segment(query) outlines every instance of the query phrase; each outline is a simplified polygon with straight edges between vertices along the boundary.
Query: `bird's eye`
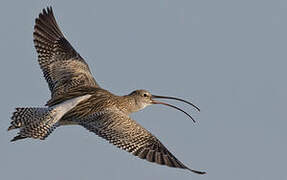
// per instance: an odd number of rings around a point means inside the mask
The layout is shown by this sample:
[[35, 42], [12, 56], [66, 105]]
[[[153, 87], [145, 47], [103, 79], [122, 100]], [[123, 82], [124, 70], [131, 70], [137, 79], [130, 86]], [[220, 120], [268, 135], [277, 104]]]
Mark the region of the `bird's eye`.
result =
[[143, 94], [144, 97], [147, 97], [147, 94]]

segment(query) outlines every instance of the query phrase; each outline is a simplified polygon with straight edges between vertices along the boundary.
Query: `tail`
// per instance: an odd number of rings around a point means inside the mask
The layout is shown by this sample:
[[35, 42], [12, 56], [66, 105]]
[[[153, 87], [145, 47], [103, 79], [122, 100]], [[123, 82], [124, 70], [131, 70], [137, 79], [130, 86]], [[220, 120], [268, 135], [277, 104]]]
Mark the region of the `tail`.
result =
[[12, 119], [11, 125], [8, 129], [8, 131], [10, 130], [19, 128], [21, 130], [20, 131], [17, 136], [12, 139], [11, 141], [15, 141], [20, 139], [29, 138], [41, 139], [44, 140], [57, 126], [57, 122], [56, 124], [53, 120], [54, 118], [53, 114], [52, 109], [48, 108], [16, 108], [16, 110], [13, 114], [11, 119]]

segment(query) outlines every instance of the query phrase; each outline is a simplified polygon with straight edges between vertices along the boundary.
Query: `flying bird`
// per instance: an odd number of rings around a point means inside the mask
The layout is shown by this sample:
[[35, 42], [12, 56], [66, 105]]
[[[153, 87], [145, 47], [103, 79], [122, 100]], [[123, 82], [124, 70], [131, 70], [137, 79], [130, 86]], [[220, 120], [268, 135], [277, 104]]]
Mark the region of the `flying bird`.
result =
[[122, 96], [118, 96], [100, 87], [92, 75], [86, 62], [67, 40], [58, 26], [51, 7], [49, 7], [41, 12], [35, 22], [33, 37], [36, 50], [38, 54], [38, 61], [51, 92], [51, 98], [44, 107], [21, 107], [16, 109], [11, 118], [11, 124], [8, 130], [19, 129], [18, 135], [11, 140], [12, 141], [28, 138], [34, 138], [43, 140], [52, 133], [55, 128], [65, 125], [79, 125], [105, 139], [116, 146], [135, 155], [142, 159], [159, 164], [171, 167], [186, 169], [199, 174], [205, 174], [205, 172], [191, 169], [186, 166], [175, 157], [158, 139], [129, 116], [131, 113], [136, 112], [152, 104], [162, 104], [176, 109], [184, 113], [194, 121], [194, 120], [188, 113], [177, 107], [157, 100], [158, 99], [171, 99], [181, 101], [195, 107], [199, 112], [199, 108], [193, 104], [185, 100], [173, 97], [153, 95], [148, 90], [136, 90], [127, 95]]

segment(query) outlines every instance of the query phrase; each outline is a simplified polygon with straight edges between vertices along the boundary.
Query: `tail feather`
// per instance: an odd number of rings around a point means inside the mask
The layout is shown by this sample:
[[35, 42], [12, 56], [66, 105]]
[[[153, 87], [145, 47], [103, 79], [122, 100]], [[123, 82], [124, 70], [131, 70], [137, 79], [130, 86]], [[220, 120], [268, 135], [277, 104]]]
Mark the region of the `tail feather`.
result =
[[28, 137], [38, 139], [45, 139], [57, 126], [57, 124], [54, 120], [54, 115], [52, 109], [48, 108], [16, 108], [16, 111], [13, 113], [11, 125], [8, 129], [8, 131], [14, 129], [20, 128], [20, 133], [19, 131], [18, 136], [14, 137], [11, 141], [14, 141], [26, 138]]
[[16, 108], [16, 110], [13, 114], [11, 118], [11, 124], [9, 128], [8, 127], [8, 131], [14, 129], [20, 128], [25, 126], [36, 120], [38, 117], [43, 115], [48, 112], [48, 108]]
[[14, 137], [11, 141], [11, 142], [16, 141], [18, 140], [28, 138], [21, 135], [18, 135]]
[[20, 128], [20, 131], [16, 137], [11, 141], [14, 141], [25, 138], [29, 137], [30, 138], [40, 139], [42, 140], [46, 138], [54, 129], [60, 125], [60, 119], [68, 112], [75, 107], [79, 103], [91, 97], [90, 94], [85, 95], [70, 99], [56, 105], [50, 107], [42, 108], [16, 108], [16, 111], [13, 113], [11, 125], [8, 129], [9, 130]]

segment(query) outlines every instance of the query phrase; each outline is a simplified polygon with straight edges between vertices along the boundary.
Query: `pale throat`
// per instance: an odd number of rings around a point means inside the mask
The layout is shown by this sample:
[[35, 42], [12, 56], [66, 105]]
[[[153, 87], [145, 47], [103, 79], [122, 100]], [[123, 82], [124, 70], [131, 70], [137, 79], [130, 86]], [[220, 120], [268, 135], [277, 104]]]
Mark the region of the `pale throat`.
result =
[[127, 114], [131, 114], [131, 113], [139, 111], [150, 105], [149, 103], [145, 103], [137, 100], [133, 97], [128, 96], [124, 96], [125, 100], [121, 102], [125, 102], [122, 105], [122, 110], [126, 112]]
[[142, 103], [139, 105], [139, 110], [138, 111], [143, 109], [148, 106], [152, 104]]

